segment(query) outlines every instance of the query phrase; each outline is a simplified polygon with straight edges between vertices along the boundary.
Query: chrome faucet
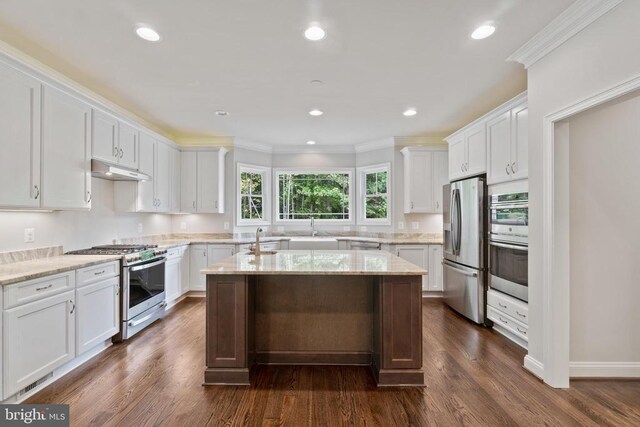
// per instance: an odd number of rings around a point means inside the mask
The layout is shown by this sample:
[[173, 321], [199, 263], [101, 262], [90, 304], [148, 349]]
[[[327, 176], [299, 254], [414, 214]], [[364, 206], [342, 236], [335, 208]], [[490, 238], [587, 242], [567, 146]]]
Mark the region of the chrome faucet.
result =
[[260, 233], [263, 231], [262, 228], [258, 227], [256, 231], [256, 240], [254, 248], [254, 254], [257, 258], [258, 257], [261, 255], [260, 242]]
[[311, 236], [314, 237], [317, 235], [317, 231], [315, 229], [315, 219], [312, 215], [311, 220]]

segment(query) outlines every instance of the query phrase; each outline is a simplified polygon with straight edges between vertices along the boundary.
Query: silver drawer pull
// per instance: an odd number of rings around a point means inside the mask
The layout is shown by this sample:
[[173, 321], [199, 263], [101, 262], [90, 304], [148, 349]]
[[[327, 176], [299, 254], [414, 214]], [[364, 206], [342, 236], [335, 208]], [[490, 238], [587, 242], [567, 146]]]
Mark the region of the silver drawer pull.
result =
[[519, 332], [525, 335], [527, 335], [527, 331], [526, 330], [522, 330], [518, 327], [515, 328], [519, 331], [517, 332]]
[[52, 287], [54, 285], [50, 284], [48, 285], [43, 287], [37, 288], [36, 287], [36, 291], [39, 291], [48, 289]]
[[72, 305], [72, 307], [70, 313], [71, 314], [73, 314], [75, 310], [76, 306], [74, 302], [73, 301], [69, 301]]
[[98, 276], [96, 275], [101, 275], [105, 273], [107, 271], [103, 270], [102, 271], [96, 272], [95, 271], [94, 275]]
[[524, 314], [523, 314], [516, 310], [517, 315], [521, 316], [521, 317], [525, 318], [528, 317]]
[[506, 309], [507, 307], [507, 305], [504, 305], [498, 302], [499, 307], [504, 308]]
[[509, 324], [507, 323], [509, 322], [503, 319], [501, 318], [503, 317], [499, 317], [500, 321], [505, 324]]

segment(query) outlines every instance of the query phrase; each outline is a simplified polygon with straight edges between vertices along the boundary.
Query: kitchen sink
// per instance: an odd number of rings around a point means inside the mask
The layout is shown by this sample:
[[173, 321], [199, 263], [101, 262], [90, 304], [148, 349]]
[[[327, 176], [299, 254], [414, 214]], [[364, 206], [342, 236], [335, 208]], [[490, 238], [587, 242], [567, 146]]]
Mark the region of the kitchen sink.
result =
[[[261, 250], [260, 255], [273, 255], [277, 253], [277, 251], [273, 250]], [[250, 251], [245, 254], [249, 255], [255, 255], [255, 253], [254, 251]]]

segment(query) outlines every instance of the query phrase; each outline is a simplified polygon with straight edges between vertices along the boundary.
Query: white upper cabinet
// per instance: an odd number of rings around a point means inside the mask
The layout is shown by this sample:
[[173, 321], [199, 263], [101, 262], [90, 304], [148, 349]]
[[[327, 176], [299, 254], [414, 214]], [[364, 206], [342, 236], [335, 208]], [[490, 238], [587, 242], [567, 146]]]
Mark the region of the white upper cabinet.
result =
[[43, 93], [42, 142], [42, 207], [50, 209], [89, 209], [91, 205], [91, 170], [90, 159], [91, 145], [90, 141], [91, 119], [91, 109], [89, 105], [66, 93], [45, 85]]
[[174, 148], [170, 148], [170, 179], [169, 186], [170, 190], [169, 199], [169, 212], [180, 212], [181, 196], [181, 155], [180, 151]]
[[181, 178], [180, 182], [181, 186], [181, 207], [180, 211], [194, 213], [197, 211], [197, 152], [189, 151], [181, 152]]
[[0, 120], [4, 123], [0, 127], [0, 149], [3, 154], [0, 157], [0, 182], [5, 184], [0, 192], [0, 207], [9, 208], [36, 208], [40, 206], [41, 195], [40, 174], [40, 157], [41, 93], [42, 87], [39, 81], [7, 65], [0, 63]]
[[488, 149], [487, 168], [487, 180], [489, 185], [514, 180], [528, 178], [528, 110], [526, 100], [518, 97], [516, 102], [511, 101], [507, 105], [508, 109], [487, 122], [487, 145]]
[[162, 143], [157, 143], [156, 165], [156, 175], [154, 176], [156, 200], [156, 207], [158, 212], [169, 212], [170, 208], [170, 192], [171, 170], [171, 157], [170, 152], [171, 148], [167, 145]]
[[225, 163], [226, 149], [221, 148], [216, 151], [186, 151], [181, 153], [181, 212], [220, 213], [224, 213], [225, 179]]
[[119, 122], [118, 128], [119, 130], [118, 135], [119, 149], [118, 164], [133, 169], [137, 170], [139, 166], [138, 153], [138, 149], [139, 131], [135, 128], [123, 122]]
[[136, 211], [143, 211], [150, 212], [156, 210], [155, 189], [156, 165], [156, 156], [157, 144], [155, 139], [151, 136], [143, 132], [140, 136], [140, 145], [139, 149], [140, 157], [140, 172], [150, 176], [150, 180], [141, 181], [137, 183], [130, 183], [115, 185], [118, 190], [124, 186], [133, 186], [137, 185], [138, 194], [137, 195]]
[[118, 120], [114, 117], [99, 110], [94, 109], [92, 112], [92, 158], [112, 163], [118, 163], [119, 157], [118, 132]]
[[479, 175], [486, 172], [488, 184], [492, 184], [517, 179], [527, 178], [528, 170], [527, 92], [524, 92], [478, 119], [471, 124], [455, 133], [446, 139], [449, 146], [449, 177], [450, 181], [458, 180], [466, 177]]
[[447, 182], [447, 155], [445, 151], [422, 147], [406, 147], [401, 150], [404, 160], [404, 213], [435, 213], [442, 212], [442, 185]]

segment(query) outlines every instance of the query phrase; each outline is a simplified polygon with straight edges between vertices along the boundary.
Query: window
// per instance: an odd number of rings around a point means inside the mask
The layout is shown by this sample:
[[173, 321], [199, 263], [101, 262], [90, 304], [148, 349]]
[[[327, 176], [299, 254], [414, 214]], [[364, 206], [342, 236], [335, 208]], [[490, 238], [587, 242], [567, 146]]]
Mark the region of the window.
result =
[[277, 221], [283, 222], [292, 221], [307, 221], [313, 218], [320, 221], [345, 222], [352, 222], [352, 170], [311, 171], [307, 170], [301, 171], [279, 170], [276, 174]]
[[270, 202], [269, 198], [270, 178], [269, 168], [242, 164], [237, 165], [237, 225], [269, 224], [270, 218]]
[[390, 164], [378, 165], [358, 168], [359, 192], [359, 214], [358, 223], [363, 224], [372, 224], [387, 225], [391, 224], [390, 181]]

